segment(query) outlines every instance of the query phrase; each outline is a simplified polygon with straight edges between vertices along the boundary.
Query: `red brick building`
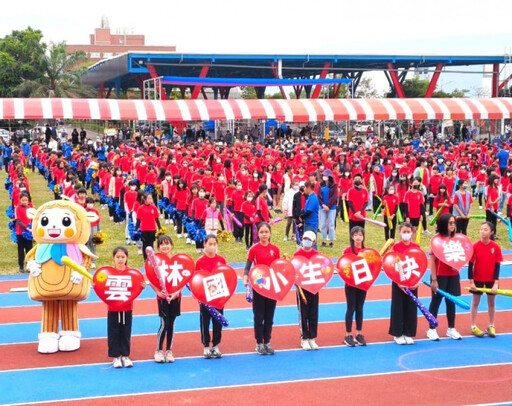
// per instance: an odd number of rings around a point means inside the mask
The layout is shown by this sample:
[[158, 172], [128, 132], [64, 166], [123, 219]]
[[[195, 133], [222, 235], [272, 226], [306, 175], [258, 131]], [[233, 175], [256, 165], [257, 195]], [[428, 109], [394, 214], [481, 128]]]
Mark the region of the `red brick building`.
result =
[[115, 56], [129, 51], [162, 52], [176, 52], [176, 46], [151, 46], [145, 45], [145, 35], [140, 35], [128, 34], [124, 33], [118, 34], [112, 34], [108, 25], [108, 20], [103, 16], [100, 28], [95, 28], [94, 33], [90, 35], [90, 44], [86, 45], [66, 45], [68, 53], [73, 53], [77, 51], [84, 51], [90, 60], [95, 62]]

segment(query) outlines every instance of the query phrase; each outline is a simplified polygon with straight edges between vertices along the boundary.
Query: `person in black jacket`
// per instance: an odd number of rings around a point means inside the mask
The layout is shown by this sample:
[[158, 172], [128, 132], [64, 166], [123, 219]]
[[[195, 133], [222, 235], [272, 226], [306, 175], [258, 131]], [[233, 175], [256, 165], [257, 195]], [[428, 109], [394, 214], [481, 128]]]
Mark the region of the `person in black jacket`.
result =
[[[299, 184], [299, 191], [295, 194], [293, 198], [292, 209], [292, 213], [295, 223], [298, 228], [298, 232], [300, 239], [302, 239], [303, 231], [303, 224], [300, 216], [305, 206], [305, 202], [307, 197], [305, 194], [305, 182], [301, 181]], [[300, 241], [297, 241], [297, 244], [300, 244]]]

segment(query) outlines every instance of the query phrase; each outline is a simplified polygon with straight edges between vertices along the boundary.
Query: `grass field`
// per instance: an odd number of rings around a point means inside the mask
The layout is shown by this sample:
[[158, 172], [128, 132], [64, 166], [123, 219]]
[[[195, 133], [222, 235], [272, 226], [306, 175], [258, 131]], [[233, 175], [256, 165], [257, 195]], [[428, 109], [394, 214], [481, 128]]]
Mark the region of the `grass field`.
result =
[[[1, 188], [0, 195], [0, 233], [2, 244], [2, 255], [0, 255], [0, 274], [14, 274], [18, 273], [17, 256], [17, 246], [10, 239], [10, 233], [7, 226], [9, 220], [5, 214], [6, 209], [10, 203], [7, 192], [3, 186], [7, 175], [3, 171], [0, 175]], [[108, 219], [108, 210], [101, 209], [101, 229], [109, 236], [105, 243], [97, 247], [97, 253], [99, 258], [96, 262], [98, 267], [105, 265], [112, 265], [111, 254], [114, 247], [124, 244], [124, 225], [116, 225]], [[34, 207], [38, 207], [46, 201], [53, 199], [53, 194], [49, 190], [43, 177], [36, 173], [30, 172], [29, 176]], [[228, 262], [246, 262], [246, 250], [244, 244], [236, 243], [232, 240], [228, 242], [220, 242], [219, 253], [225, 257]], [[334, 248], [324, 248], [319, 250], [332, 257], [338, 257], [349, 242], [348, 231], [348, 225], [337, 218], [336, 240]], [[285, 221], [273, 226], [272, 241], [281, 248], [281, 253], [287, 253], [291, 254], [297, 249], [294, 241], [283, 242], [285, 227]], [[384, 242], [384, 234], [383, 229], [367, 223], [366, 230], [366, 246], [377, 249], [381, 248]], [[167, 225], [168, 234], [172, 237], [175, 244], [174, 253], [183, 252], [189, 254], [195, 259], [200, 255], [196, 253], [195, 245], [186, 245], [184, 239], [175, 239], [176, 234], [171, 226]], [[143, 267], [143, 257], [137, 254], [137, 249], [132, 244], [129, 248], [130, 257], [129, 262], [132, 267]], [[468, 234], [472, 241], [477, 240], [479, 227], [483, 220], [473, 219], [469, 223]], [[500, 224], [498, 228], [499, 242], [503, 248], [510, 248], [507, 231], [504, 225]], [[430, 236], [422, 235], [421, 245], [426, 251], [430, 242]], [[472, 214], [483, 213], [474, 203]], [[434, 232], [434, 227], [429, 227], [430, 232]], [[279, 216], [273, 213], [274, 218]]]

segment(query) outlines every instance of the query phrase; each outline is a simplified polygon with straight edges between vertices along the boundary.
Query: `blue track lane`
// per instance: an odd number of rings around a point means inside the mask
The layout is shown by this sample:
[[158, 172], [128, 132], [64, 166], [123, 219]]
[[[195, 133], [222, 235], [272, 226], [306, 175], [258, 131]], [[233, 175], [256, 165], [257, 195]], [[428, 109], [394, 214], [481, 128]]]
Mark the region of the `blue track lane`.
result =
[[135, 368], [116, 370], [105, 364], [0, 372], [0, 403], [5, 404], [52, 401], [102, 396], [108, 396], [245, 385], [328, 378], [339, 378], [363, 375], [483, 365], [512, 363], [512, 334], [504, 334], [491, 341], [487, 339], [465, 338], [461, 341], [443, 340], [439, 342], [419, 341], [413, 346], [398, 346], [393, 343], [371, 345], [364, 347], [349, 348], [345, 346], [326, 348], [316, 351], [289, 350], [277, 352], [275, 356], [259, 356], [255, 354], [242, 354], [226, 356], [219, 360], [205, 360], [201, 358], [178, 359], [174, 365], [164, 364], [158, 365], [151, 361], [135, 362]]
[[[41, 327], [40, 322], [0, 324], [0, 344], [14, 344], [24, 342], [35, 342]], [[83, 338], [106, 338], [107, 320], [102, 318], [80, 320], [80, 329]], [[225, 315], [229, 322], [229, 328], [253, 328], [253, 314], [251, 308], [225, 310]], [[158, 316], [154, 315], [133, 316], [132, 335], [156, 334], [160, 323]], [[364, 308], [364, 320], [379, 319], [388, 319], [390, 315], [390, 300], [366, 301]], [[341, 322], [344, 318], [346, 307], [345, 303], [320, 304], [319, 317], [319, 322]], [[199, 332], [199, 312], [187, 312], [178, 317], [175, 326], [175, 332]], [[274, 326], [298, 324], [298, 312], [296, 306], [279, 306], [276, 310], [274, 320]], [[497, 296], [496, 305], [496, 310], [500, 311], [507, 310], [512, 310], [512, 301], [509, 297]], [[485, 312], [487, 308], [486, 300], [482, 300], [479, 308], [480, 312]], [[440, 315], [444, 315], [445, 307], [443, 303], [440, 308]], [[457, 314], [470, 313], [457, 308]], [[426, 299], [421, 301], [428, 307], [430, 300]], [[468, 296], [466, 300], [469, 304], [470, 300]]]

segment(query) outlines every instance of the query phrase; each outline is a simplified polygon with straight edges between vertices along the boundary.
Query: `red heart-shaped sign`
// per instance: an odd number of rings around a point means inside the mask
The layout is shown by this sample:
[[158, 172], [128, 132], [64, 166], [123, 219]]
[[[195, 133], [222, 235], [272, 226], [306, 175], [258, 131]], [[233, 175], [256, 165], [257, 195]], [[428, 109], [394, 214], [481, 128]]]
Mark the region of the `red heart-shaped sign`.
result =
[[452, 237], [443, 237], [437, 234], [431, 239], [431, 252], [442, 262], [459, 271], [469, 262], [473, 255], [473, 246], [468, 237], [462, 234], [456, 234]]
[[165, 283], [166, 290], [169, 295], [180, 290], [190, 281], [194, 273], [195, 266], [195, 262], [189, 255], [180, 253], [175, 255], [170, 258], [163, 254], [159, 253], [155, 255], [158, 266], [158, 270], [155, 270], [148, 259], [145, 261], [145, 272], [150, 283], [158, 290], [162, 290], [159, 275], [155, 272], [159, 271]]
[[235, 292], [237, 284], [237, 275], [233, 268], [228, 265], [223, 264], [218, 266], [211, 272], [204, 270], [197, 270], [194, 275], [190, 283], [190, 289], [195, 298], [202, 303], [210, 305], [218, 309], [223, 308], [225, 304]]
[[386, 254], [383, 258], [383, 268], [388, 277], [397, 284], [403, 286], [410, 288], [416, 286], [421, 280], [426, 271], [428, 262], [426, 254], [420, 248], [411, 248], [402, 253], [393, 251]]
[[323, 287], [329, 282], [332, 277], [334, 269], [334, 266], [330, 258], [322, 254], [315, 254], [309, 259], [302, 256], [294, 256], [290, 261], [295, 268], [296, 276], [296, 284], [302, 288], [314, 294], [318, 293], [322, 287]]
[[249, 280], [254, 290], [255, 291], [265, 297], [276, 300], [282, 300], [290, 290], [295, 281], [295, 271], [294, 267], [290, 261], [282, 259], [276, 259], [271, 263], [270, 267], [265, 265], [257, 265], [251, 269], [249, 276]]
[[375, 281], [381, 271], [382, 261], [380, 254], [375, 250], [371, 248], [364, 248], [357, 255], [349, 253], [340, 257], [337, 263], [338, 272], [340, 276], [345, 282], [348, 285], [367, 291]]
[[107, 267], [98, 268], [93, 277], [93, 283], [94, 289], [99, 298], [108, 305], [112, 311], [120, 311], [139, 296], [143, 289], [144, 277], [140, 271], [132, 268], [128, 268], [123, 271], [118, 270], [112, 267]]

